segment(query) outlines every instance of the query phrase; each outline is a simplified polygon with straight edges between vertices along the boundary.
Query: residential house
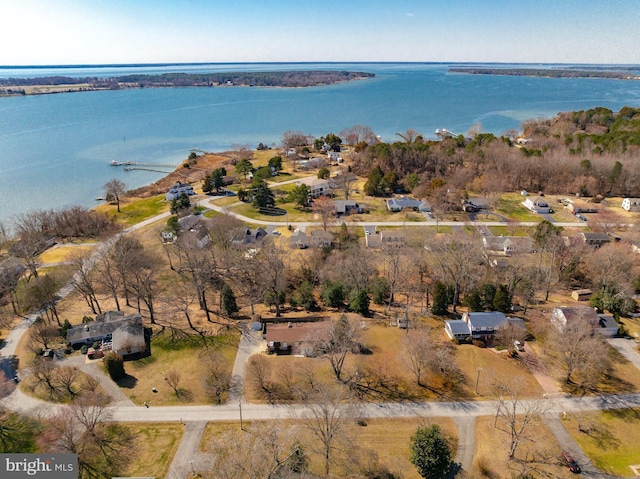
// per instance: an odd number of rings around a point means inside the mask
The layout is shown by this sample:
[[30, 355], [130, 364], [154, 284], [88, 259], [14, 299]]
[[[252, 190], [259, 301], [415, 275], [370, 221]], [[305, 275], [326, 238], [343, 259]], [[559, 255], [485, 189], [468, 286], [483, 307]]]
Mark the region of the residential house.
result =
[[310, 198], [317, 198], [321, 196], [331, 196], [332, 192], [330, 182], [324, 179], [317, 178], [313, 177], [302, 178], [302, 179], [298, 181], [298, 185], [303, 184], [308, 185], [310, 192]]
[[95, 321], [75, 326], [67, 330], [66, 341], [72, 346], [90, 345], [97, 341], [111, 343], [110, 349], [125, 358], [131, 356], [144, 353], [149, 351], [148, 336], [145, 332], [140, 314], [135, 314], [126, 316], [120, 311], [111, 311], [99, 316]]
[[290, 247], [297, 249], [306, 249], [309, 245], [309, 241], [305, 232], [300, 230], [296, 229], [290, 237]]
[[467, 211], [466, 207], [470, 207], [474, 209], [474, 211], [483, 211], [489, 209], [489, 203], [487, 198], [481, 197], [469, 197], [464, 203], [465, 207], [463, 207], [464, 210]]
[[612, 316], [597, 313], [595, 309], [588, 306], [572, 306], [570, 307], [558, 307], [553, 309], [550, 320], [551, 324], [559, 331], [562, 332], [572, 325], [577, 324], [583, 327], [587, 327], [605, 336], [614, 336], [619, 332], [619, 327]]
[[535, 213], [544, 214], [552, 213], [553, 211], [549, 206], [545, 199], [541, 197], [532, 198], [527, 196], [527, 199], [522, 203], [526, 208]]
[[255, 244], [262, 240], [262, 239], [268, 235], [265, 229], [261, 227], [253, 228], [245, 227], [241, 227], [236, 229], [233, 236], [232, 243], [239, 245]]
[[179, 198], [183, 193], [189, 196], [195, 195], [193, 188], [190, 184], [182, 183], [179, 181], [170, 187], [169, 191], [165, 195], [166, 201], [172, 201]]
[[317, 168], [321, 168], [327, 165], [327, 159], [320, 157], [314, 157], [312, 158], [298, 161], [298, 165], [300, 169], [305, 170]]
[[568, 203], [565, 207], [568, 211], [575, 215], [586, 213], [597, 213], [598, 209], [593, 206], [593, 204], [588, 203], [584, 201], [577, 200], [573, 200]]
[[467, 312], [463, 314], [462, 319], [458, 320], [449, 320], [445, 321], [445, 331], [451, 339], [482, 339], [486, 340], [491, 339], [499, 328], [511, 323], [519, 324], [524, 327], [523, 321], [518, 318], [507, 318], [504, 313], [495, 311], [489, 312]]
[[621, 207], [627, 211], [640, 211], [640, 198], [624, 198]]
[[336, 163], [341, 162], [340, 153], [341, 152], [333, 151], [328, 151], [327, 154], [328, 158], [331, 163]]
[[353, 213], [357, 214], [362, 213], [362, 207], [357, 204], [355, 200], [334, 200], [335, 210], [336, 215], [348, 215]]
[[311, 245], [315, 247], [321, 248], [326, 247], [330, 247], [332, 243], [334, 237], [332, 232], [321, 230], [314, 230], [310, 232], [311, 240]]
[[588, 289], [580, 289], [572, 291], [571, 296], [574, 300], [579, 301], [586, 301], [590, 299], [592, 295], [592, 290]]
[[396, 212], [401, 211], [405, 209], [411, 209], [415, 211], [427, 212], [431, 211], [431, 205], [425, 200], [420, 200], [410, 197], [405, 196], [401, 196], [401, 197], [389, 199], [386, 203], [388, 211], [392, 212]]
[[[199, 248], [203, 248], [210, 242], [210, 238], [208, 230], [205, 224], [202, 220], [202, 217], [198, 215], [188, 215], [178, 219], [178, 223], [180, 228], [180, 236], [189, 237], [193, 237], [193, 243]], [[165, 236], [163, 233], [163, 240]]]
[[321, 321], [317, 322], [293, 322], [276, 324], [270, 323], [264, 325], [263, 336], [267, 343], [267, 349], [270, 354], [285, 354], [300, 355], [309, 357], [313, 357], [315, 353], [314, 342], [320, 338], [327, 337], [331, 328], [331, 321]]
[[509, 256], [516, 254], [525, 254], [532, 253], [534, 250], [533, 240], [527, 236], [483, 236], [483, 245], [488, 252], [493, 254]]
[[582, 232], [577, 235], [582, 240], [583, 244], [589, 245], [598, 248], [605, 244], [610, 242], [611, 238], [606, 233], [588, 232]]

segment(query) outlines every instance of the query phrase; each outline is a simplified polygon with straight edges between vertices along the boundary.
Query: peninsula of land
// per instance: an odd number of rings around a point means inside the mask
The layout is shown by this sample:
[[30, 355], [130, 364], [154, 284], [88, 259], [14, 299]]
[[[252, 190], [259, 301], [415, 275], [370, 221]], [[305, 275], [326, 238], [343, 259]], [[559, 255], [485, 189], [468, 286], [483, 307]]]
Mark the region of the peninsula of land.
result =
[[270, 87], [306, 87], [327, 85], [375, 77], [374, 73], [342, 71], [329, 71], [319, 70], [313, 71], [238, 72], [204, 73], [167, 73], [155, 75], [139, 74], [112, 77], [108, 78], [88, 77], [79, 78], [63, 76], [57, 76], [26, 78], [0, 78], [0, 96], [32, 95], [84, 91], [148, 88], [187, 87], [247, 86]]
[[613, 69], [597, 67], [565, 68], [507, 68], [491, 67], [487, 68], [483, 67], [451, 67], [448, 71], [452, 73], [460, 73], [484, 75], [532, 76], [533, 77], [558, 78], [595, 78], [629, 80], [640, 80], [640, 67], [622, 67]]

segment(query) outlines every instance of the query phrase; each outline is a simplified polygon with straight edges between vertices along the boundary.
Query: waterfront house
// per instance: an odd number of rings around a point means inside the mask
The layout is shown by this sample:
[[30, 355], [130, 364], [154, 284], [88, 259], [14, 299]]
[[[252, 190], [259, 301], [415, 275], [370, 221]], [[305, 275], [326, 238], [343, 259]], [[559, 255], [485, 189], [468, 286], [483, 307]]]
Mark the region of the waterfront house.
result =
[[193, 188], [190, 184], [182, 183], [179, 181], [170, 187], [169, 191], [165, 195], [166, 201], [172, 201], [179, 198], [183, 193], [189, 196], [195, 195]]

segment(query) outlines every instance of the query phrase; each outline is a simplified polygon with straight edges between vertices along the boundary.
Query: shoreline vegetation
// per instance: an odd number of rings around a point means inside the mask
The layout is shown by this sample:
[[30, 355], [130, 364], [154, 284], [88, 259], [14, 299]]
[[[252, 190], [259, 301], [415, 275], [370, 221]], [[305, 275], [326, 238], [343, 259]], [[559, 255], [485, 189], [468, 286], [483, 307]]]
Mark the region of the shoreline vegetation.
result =
[[307, 71], [238, 72], [204, 73], [166, 73], [154, 75], [142, 74], [134, 74], [107, 78], [54, 76], [29, 78], [0, 78], [0, 96], [17, 96], [87, 91], [133, 89], [149, 88], [242, 86], [249, 87], [308, 87], [329, 85], [375, 77], [376, 74], [364, 72], [311, 70]]
[[448, 73], [459, 73], [481, 75], [525, 76], [551, 78], [589, 78], [608, 79], [631, 80], [640, 80], [640, 67], [621, 67], [613, 69], [609, 68], [606, 69], [597, 67], [540, 69], [534, 68], [487, 68], [465, 67], [453, 67], [448, 69]]

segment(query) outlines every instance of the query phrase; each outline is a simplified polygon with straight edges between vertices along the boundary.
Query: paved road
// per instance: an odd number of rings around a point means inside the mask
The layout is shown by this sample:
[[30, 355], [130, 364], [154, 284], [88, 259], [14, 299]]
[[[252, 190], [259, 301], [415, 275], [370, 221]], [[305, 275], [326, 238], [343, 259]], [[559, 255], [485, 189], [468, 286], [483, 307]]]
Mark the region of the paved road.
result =
[[640, 354], [637, 349], [638, 345], [634, 340], [621, 338], [612, 338], [608, 340], [609, 344], [617, 350], [629, 361], [640, 371]]

